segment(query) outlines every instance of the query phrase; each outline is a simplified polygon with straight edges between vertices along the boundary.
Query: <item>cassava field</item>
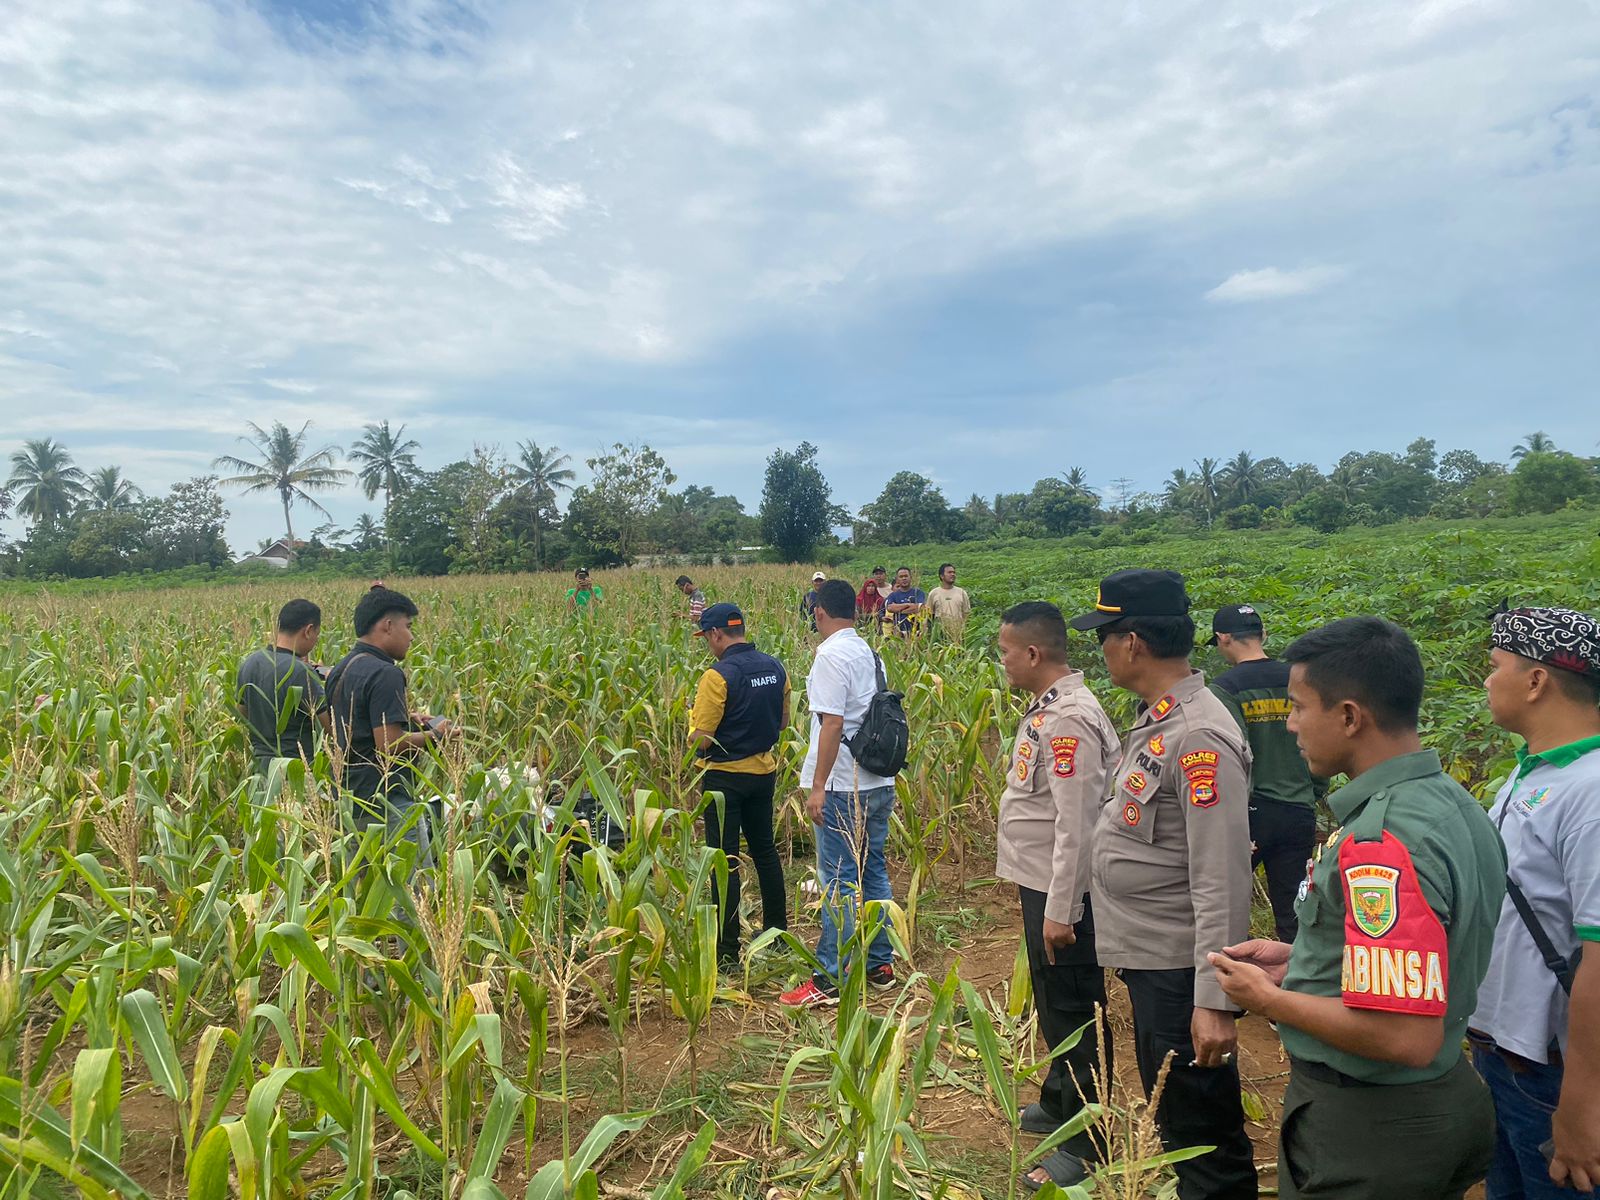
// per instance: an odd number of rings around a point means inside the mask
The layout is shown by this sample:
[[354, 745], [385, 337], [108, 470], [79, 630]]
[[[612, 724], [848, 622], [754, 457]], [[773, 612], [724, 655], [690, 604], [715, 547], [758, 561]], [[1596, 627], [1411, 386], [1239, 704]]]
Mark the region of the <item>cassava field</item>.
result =
[[[1264, 609], [1273, 643], [1334, 616], [1375, 612], [1404, 623], [1421, 642], [1431, 678], [1425, 732], [1457, 777], [1481, 795], [1503, 771], [1511, 747], [1486, 722], [1480, 697], [1488, 614], [1503, 598], [1600, 608], [1594, 518], [1579, 513], [1527, 521], [1397, 527], [1333, 536], [1246, 533], [1082, 550], [1044, 543], [870, 551], [841, 568], [855, 581], [875, 562], [913, 565], [926, 585], [942, 557], [955, 558], [979, 609], [962, 645], [937, 638], [885, 647], [892, 684], [906, 693], [914, 744], [889, 847], [898, 905], [883, 914], [904, 954], [900, 988], [868, 998], [849, 986], [837, 1010], [781, 1012], [774, 996], [803, 973], [814, 927], [810, 834], [794, 785], [807, 723], [802, 693], [780, 748], [780, 831], [799, 943], [757, 942], [742, 976], [717, 976], [710, 881], [726, 864], [702, 848], [685, 733], [694, 682], [705, 661], [666, 573], [603, 572], [604, 606], [587, 621], [567, 617], [562, 576], [392, 580], [423, 607], [409, 670], [415, 705], [459, 720], [468, 734], [424, 765], [425, 793], [451, 798], [439, 871], [416, 882], [374, 842], [344, 844], [324, 760], [253, 781], [229, 697], [236, 660], [264, 641], [277, 605], [303, 593], [325, 608], [324, 662], [344, 652], [360, 583], [295, 580], [158, 591], [5, 592], [0, 605], [0, 1196], [263, 1197], [1005, 1196], [1040, 1144], [1009, 1127], [1036, 1065], [1010, 892], [992, 880], [996, 798], [1019, 703], [1006, 689], [991, 646], [1000, 608], [1041, 596], [1075, 610], [1092, 601], [1098, 576], [1126, 565], [1174, 566], [1186, 572], [1203, 621], [1217, 603], [1251, 600]], [[750, 567], [696, 571], [711, 597], [741, 603], [757, 641], [804, 681], [811, 645], [795, 610], [809, 568]], [[1095, 1196], [1136, 1196], [1162, 1188], [1165, 1168], [1136, 1094], [1122, 1088], [1099, 1114], [1122, 1165], [1094, 1183]], [[1247, 1103], [1267, 1187], [1284, 1067], [1269, 1029], [1249, 1018], [1241, 1026]], [[549, 782], [588, 787], [629, 834], [621, 846], [588, 849], [584, 825], [532, 833]], [[1120, 722], [1132, 705], [1105, 687], [1091, 638], [1073, 648]], [[1124, 1006], [1113, 987], [1113, 1020], [1126, 1037]]]

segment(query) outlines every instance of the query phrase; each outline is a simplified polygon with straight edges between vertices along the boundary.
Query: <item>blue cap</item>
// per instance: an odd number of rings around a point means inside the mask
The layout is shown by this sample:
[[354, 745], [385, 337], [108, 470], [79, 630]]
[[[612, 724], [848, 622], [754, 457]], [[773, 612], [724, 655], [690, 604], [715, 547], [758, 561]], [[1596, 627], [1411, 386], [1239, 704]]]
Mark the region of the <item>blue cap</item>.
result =
[[724, 602], [708, 606], [703, 612], [699, 620], [699, 629], [693, 636], [700, 637], [715, 629], [722, 629], [743, 635], [744, 631], [744, 620], [742, 612], [736, 605]]

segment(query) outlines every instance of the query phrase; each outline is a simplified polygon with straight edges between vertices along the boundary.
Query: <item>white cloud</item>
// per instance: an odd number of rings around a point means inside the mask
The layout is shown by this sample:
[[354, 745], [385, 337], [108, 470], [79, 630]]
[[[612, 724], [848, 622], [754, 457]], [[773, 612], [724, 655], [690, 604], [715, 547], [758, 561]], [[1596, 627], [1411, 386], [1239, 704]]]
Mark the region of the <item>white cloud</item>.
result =
[[[11, 438], [131, 429], [198, 455], [228, 450], [245, 420], [315, 420], [317, 436], [347, 441], [364, 421], [385, 417], [438, 431], [429, 458], [462, 452], [486, 423], [631, 428], [648, 400], [595, 404], [588, 391], [641, 368], [719, 373], [717, 359], [754, 331], [870, 326], [885, 295], [934, 295], [949, 279], [1107, 238], [1175, 246], [1173, 289], [1191, 295], [1241, 262], [1350, 264], [1241, 270], [1205, 294], [1215, 303], [1304, 295], [1345, 279], [1370, 288], [1407, 255], [1409, 229], [1447, 217], [1474, 250], [1513, 237], [1523, 258], [1556, 253], [1535, 239], [1593, 216], [1600, 151], [1591, 97], [1600, 33], [1584, 0], [1433, 0], [1426, 7], [1245, 1], [1106, 9], [1027, 0], [996, 13], [952, 0], [909, 6], [643, 0], [637, 5], [404, 3], [354, 6], [364, 26], [334, 28], [259, 6], [176, 0], [141, 6], [106, 0], [13, 0], [0, 36], [0, 429]], [[1132, 325], [1142, 300], [1120, 289], [1070, 296], [1065, 310]], [[1321, 242], [1331, 218], [1357, 211], [1374, 233], [1373, 262]], [[792, 427], [793, 413], [771, 412], [756, 444]], [[1445, 287], [1417, 269], [1417, 289]]]
[[1239, 303], [1295, 297], [1319, 291], [1342, 279], [1346, 273], [1342, 268], [1329, 266], [1313, 266], [1292, 270], [1283, 270], [1273, 267], [1237, 272], [1205, 294], [1206, 300], [1222, 303]]

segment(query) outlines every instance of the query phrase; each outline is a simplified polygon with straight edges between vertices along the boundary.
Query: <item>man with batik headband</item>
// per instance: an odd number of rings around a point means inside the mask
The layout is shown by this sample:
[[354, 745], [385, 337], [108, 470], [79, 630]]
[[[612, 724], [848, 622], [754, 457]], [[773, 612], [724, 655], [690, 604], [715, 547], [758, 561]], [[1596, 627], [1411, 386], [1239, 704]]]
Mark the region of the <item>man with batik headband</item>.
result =
[[1523, 739], [1516, 770], [1499, 792], [1490, 816], [1504, 838], [1508, 862], [1508, 895], [1499, 915], [1490, 964], [1469, 1029], [1475, 1062], [1493, 1097], [1496, 1117], [1496, 1146], [1487, 1181], [1487, 1200], [1550, 1197], [1600, 1188], [1600, 950], [1589, 943], [1600, 941], [1600, 624], [1582, 612], [1560, 608], [1526, 608], [1498, 614], [1493, 620], [1487, 696], [1493, 722]]
[[1417, 727], [1424, 682], [1420, 653], [1403, 629], [1377, 617], [1338, 620], [1293, 642], [1282, 656], [1291, 666], [1289, 727], [1313, 775], [1351, 779], [1327, 801], [1340, 826], [1315, 852], [1296, 904], [1298, 931], [1294, 943], [1249, 940], [1210, 957], [1231, 1000], [1276, 1022], [1291, 1065], [1281, 1125], [1277, 1184], [1282, 1197], [1359, 1197], [1363, 1200], [1455, 1200], [1487, 1173], [1493, 1140], [1493, 1106], [1487, 1091], [1462, 1053], [1463, 1036], [1478, 996], [1504, 891], [1505, 856], [1498, 837], [1479, 803], [1442, 769], [1436, 752], [1422, 749]]

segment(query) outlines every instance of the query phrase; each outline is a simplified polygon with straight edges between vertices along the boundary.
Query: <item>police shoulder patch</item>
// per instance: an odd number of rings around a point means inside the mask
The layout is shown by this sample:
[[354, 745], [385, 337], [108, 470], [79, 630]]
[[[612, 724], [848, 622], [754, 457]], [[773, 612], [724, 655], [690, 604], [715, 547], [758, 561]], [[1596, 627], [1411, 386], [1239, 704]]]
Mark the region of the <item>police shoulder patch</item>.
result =
[[1080, 739], [1070, 736], [1059, 736], [1051, 739], [1051, 747], [1054, 760], [1053, 773], [1060, 778], [1070, 778], [1075, 772], [1075, 754]]
[[1152, 720], [1159, 722], [1169, 715], [1176, 706], [1177, 702], [1173, 695], [1169, 694], [1160, 699], [1149, 710]]

